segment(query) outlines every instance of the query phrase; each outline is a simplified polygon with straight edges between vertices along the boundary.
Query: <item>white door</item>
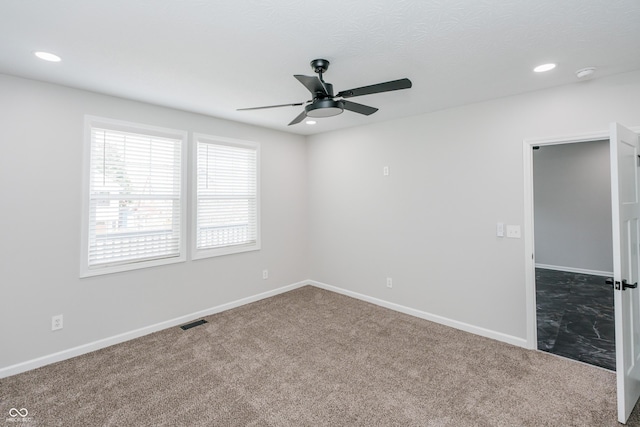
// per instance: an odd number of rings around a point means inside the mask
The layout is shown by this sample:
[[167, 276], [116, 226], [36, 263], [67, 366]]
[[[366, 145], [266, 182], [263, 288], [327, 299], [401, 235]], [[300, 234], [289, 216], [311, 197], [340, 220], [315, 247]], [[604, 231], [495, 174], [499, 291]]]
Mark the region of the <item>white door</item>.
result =
[[638, 172], [640, 161], [638, 135], [616, 123], [612, 123], [610, 133], [613, 241], [615, 326], [618, 420], [621, 424], [626, 422], [640, 396], [640, 290], [636, 287], [639, 280], [640, 205], [639, 194], [640, 189]]

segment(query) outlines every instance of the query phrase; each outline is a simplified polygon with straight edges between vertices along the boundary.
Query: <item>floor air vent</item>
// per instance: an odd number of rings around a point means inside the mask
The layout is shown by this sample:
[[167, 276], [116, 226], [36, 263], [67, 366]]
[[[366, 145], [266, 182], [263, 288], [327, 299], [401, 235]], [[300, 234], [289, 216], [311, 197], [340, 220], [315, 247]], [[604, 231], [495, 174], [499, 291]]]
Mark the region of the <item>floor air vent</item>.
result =
[[201, 320], [195, 321], [191, 323], [180, 326], [180, 327], [182, 330], [186, 330], [206, 323], [208, 322], [202, 319]]

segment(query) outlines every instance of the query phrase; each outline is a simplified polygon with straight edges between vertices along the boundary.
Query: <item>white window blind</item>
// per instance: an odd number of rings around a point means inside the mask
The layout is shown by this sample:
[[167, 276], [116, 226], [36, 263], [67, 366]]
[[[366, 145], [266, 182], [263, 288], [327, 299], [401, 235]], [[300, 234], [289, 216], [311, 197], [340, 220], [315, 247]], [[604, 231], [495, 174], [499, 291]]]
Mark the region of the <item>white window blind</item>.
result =
[[253, 143], [221, 141], [212, 137], [197, 136], [196, 170], [195, 249], [194, 254], [195, 258], [259, 249], [258, 156], [258, 145]]
[[153, 265], [165, 263], [160, 260], [184, 259], [183, 233], [182, 158], [183, 137], [179, 134], [166, 136], [149, 128], [129, 129], [123, 130], [124, 126], [112, 126], [90, 125], [90, 147], [86, 262], [88, 270], [103, 270], [113, 266], [131, 265], [128, 269], [148, 266], [150, 261], [157, 261]]

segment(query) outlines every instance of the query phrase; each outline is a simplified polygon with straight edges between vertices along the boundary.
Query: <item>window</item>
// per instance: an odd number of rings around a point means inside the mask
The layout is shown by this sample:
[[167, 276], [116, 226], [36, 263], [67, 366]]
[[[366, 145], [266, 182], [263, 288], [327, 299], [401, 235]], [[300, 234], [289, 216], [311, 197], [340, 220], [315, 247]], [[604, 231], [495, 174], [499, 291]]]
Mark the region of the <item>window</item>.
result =
[[87, 116], [85, 120], [86, 145], [82, 252], [81, 277], [135, 269], [182, 261], [186, 260], [185, 249], [185, 198], [184, 149], [186, 145], [186, 132], [147, 126]]
[[259, 214], [259, 145], [255, 143], [202, 135], [195, 135], [196, 147], [194, 171], [194, 204], [193, 217], [194, 229], [192, 257], [195, 259], [260, 249]]

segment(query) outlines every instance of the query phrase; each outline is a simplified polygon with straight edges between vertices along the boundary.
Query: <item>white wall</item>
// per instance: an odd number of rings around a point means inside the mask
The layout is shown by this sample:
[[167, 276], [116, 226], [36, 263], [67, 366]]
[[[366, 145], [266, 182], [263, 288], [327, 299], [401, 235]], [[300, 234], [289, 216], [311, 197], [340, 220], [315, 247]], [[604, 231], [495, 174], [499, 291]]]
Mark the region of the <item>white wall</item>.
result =
[[[522, 225], [524, 220], [523, 139], [602, 131], [614, 120], [630, 126], [640, 125], [640, 72], [634, 72], [387, 122], [309, 137], [309, 223], [311, 276], [314, 280], [522, 340], [526, 338], [525, 259], [523, 239], [496, 238], [496, 222]], [[393, 277], [393, 289], [386, 288], [385, 277]], [[383, 166], [390, 166], [390, 176], [383, 177]]]
[[[307, 250], [307, 220], [306, 145], [303, 137], [54, 85], [0, 75], [0, 228], [0, 369], [36, 358], [172, 319], [308, 279]], [[83, 133], [84, 114], [254, 141], [261, 143], [262, 227], [262, 250], [91, 278], [79, 279]], [[64, 330], [50, 331], [51, 315], [64, 314]], [[269, 280], [262, 280], [262, 271], [269, 268]]]
[[[524, 248], [523, 240], [495, 237], [495, 223], [522, 224], [524, 198], [522, 139], [603, 131], [613, 119], [630, 126], [640, 125], [640, 71], [617, 76], [306, 138], [213, 118], [38, 82], [0, 75], [0, 183], [1, 211], [0, 270], [2, 305], [0, 312], [0, 369], [15, 364], [308, 279], [324, 283], [521, 340], [526, 338]], [[222, 257], [79, 280], [83, 118], [86, 114], [262, 142], [262, 251]], [[62, 331], [50, 332], [51, 315], [65, 315], [65, 327]], [[270, 279], [262, 282], [261, 270], [269, 267]], [[393, 289], [386, 288], [386, 276], [394, 279]], [[390, 166], [390, 175], [383, 178], [382, 167]]]
[[541, 146], [538, 150], [533, 151], [533, 163], [535, 238], [536, 263], [562, 268], [589, 270], [603, 272], [613, 272], [611, 213], [611, 187], [609, 153], [609, 140], [567, 144]]

